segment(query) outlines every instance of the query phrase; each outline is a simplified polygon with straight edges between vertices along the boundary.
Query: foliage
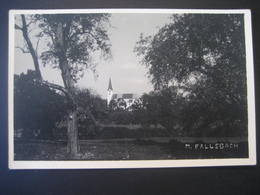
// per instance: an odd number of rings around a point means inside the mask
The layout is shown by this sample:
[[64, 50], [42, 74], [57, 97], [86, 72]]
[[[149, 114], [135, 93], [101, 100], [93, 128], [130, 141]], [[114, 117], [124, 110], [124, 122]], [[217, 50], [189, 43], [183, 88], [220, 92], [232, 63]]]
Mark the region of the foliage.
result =
[[120, 110], [124, 109], [123, 110], [127, 109], [127, 105], [126, 101], [122, 98], [117, 98], [119, 99], [112, 99], [109, 104], [109, 110]]
[[133, 119], [133, 113], [129, 111], [122, 108], [118, 108], [115, 110], [110, 110], [109, 113], [109, 120], [114, 123], [119, 124], [130, 124], [134, 122]]
[[135, 48], [138, 55], [144, 55], [142, 63], [148, 67], [150, 79], [156, 90], [164, 90], [172, 86], [176, 86], [179, 93], [174, 95], [185, 98], [185, 102], [180, 105], [181, 109], [176, 105], [179, 110], [183, 110], [180, 122], [187, 131], [196, 129], [221, 127], [228, 132], [230, 125], [237, 124], [239, 129], [247, 125], [246, 70], [244, 23], [243, 14], [181, 14], [171, 16], [172, 22], [159, 29], [158, 33], [153, 36], [145, 37], [141, 34], [140, 39]]
[[114, 99], [112, 99], [109, 104], [109, 110], [116, 110], [118, 107], [117, 101]]
[[27, 138], [32, 138], [49, 139], [53, 138], [53, 131], [56, 125], [56, 123], [60, 122], [66, 113], [65, 97], [53, 90], [52, 90], [36, 81], [36, 72], [28, 69], [27, 74], [22, 73], [19, 75], [14, 75], [14, 119], [15, 131], [22, 127], [23, 131], [22, 137]]
[[142, 124], [151, 125], [155, 125], [156, 128], [159, 124], [167, 129], [169, 129], [177, 131], [178, 125], [180, 121], [180, 113], [181, 115], [184, 99], [184, 98], [179, 95], [178, 94], [177, 88], [172, 86], [172, 87], [167, 88], [160, 91], [155, 92], [151, 92], [148, 94], [144, 94], [142, 97], [143, 103], [143, 107], [139, 110], [142, 114]]
[[100, 96], [94, 94], [91, 90], [87, 89], [83, 89], [79, 90], [78, 88], [75, 98], [75, 100], [77, 104], [78, 112], [78, 116], [79, 134], [81, 139], [86, 139], [96, 137], [100, 134], [100, 129], [97, 124], [102, 122], [107, 119], [108, 115], [106, 103]]
[[[55, 68], [61, 68], [57, 65], [59, 64], [60, 52], [65, 49], [66, 57], [68, 62], [68, 66], [70, 70], [70, 75], [76, 80], [83, 76], [83, 70], [87, 68], [93, 71], [93, 73], [96, 73], [95, 65], [96, 66], [94, 57], [98, 51], [106, 59], [111, 58], [111, 55], [109, 39], [106, 28], [110, 26], [109, 21], [110, 14], [46, 14], [42, 15], [36, 15], [35, 17], [41, 22], [39, 26], [41, 29], [43, 34], [47, 35], [51, 40], [46, 44], [50, 47], [48, 50], [42, 53], [41, 58], [44, 64], [45, 65], [49, 64]], [[62, 36], [62, 45], [59, 41], [59, 36]], [[62, 25], [62, 29], [58, 28]]]
[[81, 116], [78, 118], [83, 118], [87, 116], [85, 115], [92, 115], [93, 118], [89, 120], [91, 120], [100, 122], [106, 117], [107, 111], [106, 101], [101, 98], [100, 96], [95, 94], [92, 90], [88, 89], [77, 89], [77, 94], [76, 92], [75, 98], [77, 105], [79, 113], [79, 115], [83, 114], [85, 116]]

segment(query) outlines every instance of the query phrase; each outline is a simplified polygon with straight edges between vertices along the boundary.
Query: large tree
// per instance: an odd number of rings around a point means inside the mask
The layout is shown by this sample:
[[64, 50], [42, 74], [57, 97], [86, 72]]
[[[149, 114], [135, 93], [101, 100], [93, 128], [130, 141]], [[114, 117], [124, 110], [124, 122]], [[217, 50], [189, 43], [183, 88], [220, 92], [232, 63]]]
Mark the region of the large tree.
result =
[[164, 26], [153, 36], [144, 37], [141, 33], [140, 40], [136, 45], [135, 50], [137, 54], [143, 56], [142, 63], [148, 67], [149, 71], [149, 76], [156, 90], [161, 90], [171, 86], [175, 86], [179, 88], [179, 94], [186, 98], [186, 107], [182, 114], [185, 121], [189, 120], [188, 127], [217, 126], [227, 126], [231, 123], [247, 123], [246, 74], [246, 62], [244, 24], [244, 14], [176, 14], [171, 17], [172, 21]]
[[[75, 86], [76, 81], [83, 75], [83, 69], [91, 69], [95, 74], [95, 65], [93, 56], [100, 54], [106, 59], [111, 57], [110, 46], [109, 40], [106, 29], [109, 27], [109, 14], [47, 14], [39, 15], [26, 15], [16, 16], [16, 29], [21, 30], [28, 50], [32, 57], [37, 76], [37, 80], [43, 84], [55, 89], [62, 91], [66, 96], [68, 107], [67, 117], [68, 145], [68, 152], [73, 159], [77, 153], [78, 149], [77, 113], [77, 106], [75, 100], [75, 95], [76, 91]], [[40, 62], [39, 58], [44, 65], [50, 65], [54, 68], [58, 68], [61, 72], [61, 76], [63, 81], [63, 86], [50, 83], [43, 79], [40, 68]], [[30, 33], [35, 30], [40, 32], [36, 34], [36, 38], [45, 40], [45, 46], [46, 50], [40, 54], [37, 53], [38, 41], [34, 43], [30, 34]]]
[[96, 94], [90, 89], [78, 89], [75, 98], [78, 108], [78, 113], [79, 139], [82, 139], [95, 138], [99, 135], [101, 128], [99, 125], [101, 123], [105, 120], [106, 121], [108, 117], [107, 107], [106, 102], [106, 100], [103, 100], [100, 96]]

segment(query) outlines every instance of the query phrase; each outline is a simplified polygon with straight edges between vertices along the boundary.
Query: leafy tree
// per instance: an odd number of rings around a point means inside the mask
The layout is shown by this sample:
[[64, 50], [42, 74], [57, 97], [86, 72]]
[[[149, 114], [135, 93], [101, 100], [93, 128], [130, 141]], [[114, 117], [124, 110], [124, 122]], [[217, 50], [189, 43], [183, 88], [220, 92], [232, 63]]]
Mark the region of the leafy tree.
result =
[[149, 126], [152, 124], [156, 126], [157, 128], [157, 124], [161, 121], [159, 120], [160, 116], [160, 113], [161, 109], [159, 103], [159, 99], [158, 95], [154, 92], [150, 92], [149, 94], [145, 94], [142, 96], [143, 104], [143, 109], [144, 123]]
[[14, 75], [14, 120], [15, 130], [22, 128], [23, 132], [22, 136], [25, 138], [53, 139], [53, 131], [58, 121], [59, 123], [66, 113], [65, 97], [50, 88], [35, 81], [36, 77], [35, 71], [29, 70], [28, 69], [27, 74]]
[[93, 119], [93, 121], [98, 122], [102, 122], [103, 119], [107, 117], [107, 108], [106, 103], [100, 96], [95, 94], [92, 90], [88, 89], [78, 89], [75, 96], [75, 100], [77, 104], [78, 108], [83, 115], [89, 113], [92, 115]]
[[244, 22], [243, 14], [179, 14], [171, 16], [172, 22], [159, 29], [158, 33], [153, 36], [144, 37], [141, 34], [140, 39], [135, 48], [138, 55], [144, 55], [142, 63], [149, 68], [149, 76], [156, 90], [166, 89], [170, 86], [174, 86], [178, 87], [180, 93], [185, 99], [185, 107], [182, 114], [183, 121], [186, 121], [187, 128], [197, 128], [213, 126], [221, 126], [227, 130], [229, 125], [234, 123], [247, 124], [246, 73]]
[[139, 100], [135, 100], [134, 103], [127, 109], [129, 110], [133, 113], [132, 116], [132, 123], [135, 124], [145, 124], [146, 122], [147, 117], [146, 116], [145, 110], [143, 106], [143, 102], [142, 99], [137, 99]]
[[120, 107], [113, 111], [110, 111], [109, 115], [110, 117], [110, 121], [114, 122], [118, 124], [129, 124], [133, 122], [133, 113], [123, 108], [120, 108]]
[[108, 112], [106, 102], [99, 96], [94, 94], [91, 90], [87, 89], [80, 89], [82, 90], [77, 90], [77, 92], [75, 96], [75, 100], [77, 104], [78, 108], [78, 114], [79, 134], [80, 134], [82, 138], [91, 138], [96, 137], [99, 133], [100, 127], [99, 129], [98, 123], [102, 122], [108, 118]]
[[143, 104], [143, 114], [145, 117], [145, 123], [149, 125], [152, 124], [156, 126], [159, 124], [166, 128], [170, 130], [175, 130], [175, 129], [178, 125], [180, 122], [180, 116], [184, 102], [184, 98], [179, 95], [178, 96], [177, 88], [175, 87], [168, 87], [168, 88], [155, 92], [150, 92], [149, 94], [145, 94], [142, 96]]
[[160, 124], [170, 130], [175, 130], [175, 128], [179, 126], [180, 120], [180, 115], [181, 115], [185, 100], [184, 99], [181, 95], [178, 94], [178, 91], [176, 87], [170, 86], [172, 87], [169, 87], [160, 91], [158, 95], [158, 103], [160, 106]]
[[[75, 83], [83, 74], [83, 69], [91, 69], [95, 74], [95, 64], [92, 55], [101, 54], [106, 59], [111, 57], [109, 40], [106, 29], [109, 25], [109, 14], [47, 14], [39, 15], [22, 15], [17, 17], [15, 28], [22, 31], [24, 39], [26, 43], [28, 51], [31, 55], [33, 59], [38, 82], [40, 82], [52, 88], [62, 91], [66, 95], [68, 106], [67, 124], [68, 138], [68, 150], [71, 157], [74, 158], [78, 150], [77, 113], [77, 106], [75, 100], [75, 96], [76, 92]], [[64, 86], [55, 85], [44, 80], [41, 74], [39, 63], [39, 59], [40, 57], [44, 65], [51, 64], [53, 68], [57, 68], [60, 70]], [[47, 50], [40, 55], [37, 53], [38, 41], [34, 46], [30, 33], [34, 29], [40, 31], [36, 36], [40, 41], [40, 38], [45, 38]]]
[[126, 103], [124, 99], [122, 98], [118, 98], [117, 102], [118, 108], [125, 109], [126, 109], [127, 104]]
[[113, 98], [110, 102], [108, 107], [110, 111], [115, 110], [116, 110], [118, 106], [118, 102], [114, 99]]

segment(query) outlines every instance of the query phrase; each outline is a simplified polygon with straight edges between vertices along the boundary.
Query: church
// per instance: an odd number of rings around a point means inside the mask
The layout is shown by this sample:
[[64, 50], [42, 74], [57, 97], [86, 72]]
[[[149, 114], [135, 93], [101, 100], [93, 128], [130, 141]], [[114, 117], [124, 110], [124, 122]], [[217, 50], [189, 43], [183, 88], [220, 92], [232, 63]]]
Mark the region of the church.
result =
[[137, 94], [131, 93], [115, 94], [113, 93], [113, 89], [112, 85], [111, 78], [109, 78], [109, 82], [107, 92], [107, 104], [109, 107], [112, 101], [115, 103], [116, 103], [117, 107], [125, 109], [128, 109], [130, 111], [132, 110], [131, 107], [134, 103], [141, 103], [141, 101], [138, 96]]

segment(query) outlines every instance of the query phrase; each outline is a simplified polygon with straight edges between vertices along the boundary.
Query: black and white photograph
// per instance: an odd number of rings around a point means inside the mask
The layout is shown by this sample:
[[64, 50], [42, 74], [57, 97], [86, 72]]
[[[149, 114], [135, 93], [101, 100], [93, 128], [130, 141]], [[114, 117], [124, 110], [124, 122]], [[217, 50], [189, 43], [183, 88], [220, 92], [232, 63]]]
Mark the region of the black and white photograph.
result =
[[47, 169], [140, 168], [216, 166], [256, 165], [254, 78], [251, 23], [250, 10], [209, 10], [133, 9], [89, 9], [87, 10], [10, 10], [9, 15], [9, 159], [9, 169]]

